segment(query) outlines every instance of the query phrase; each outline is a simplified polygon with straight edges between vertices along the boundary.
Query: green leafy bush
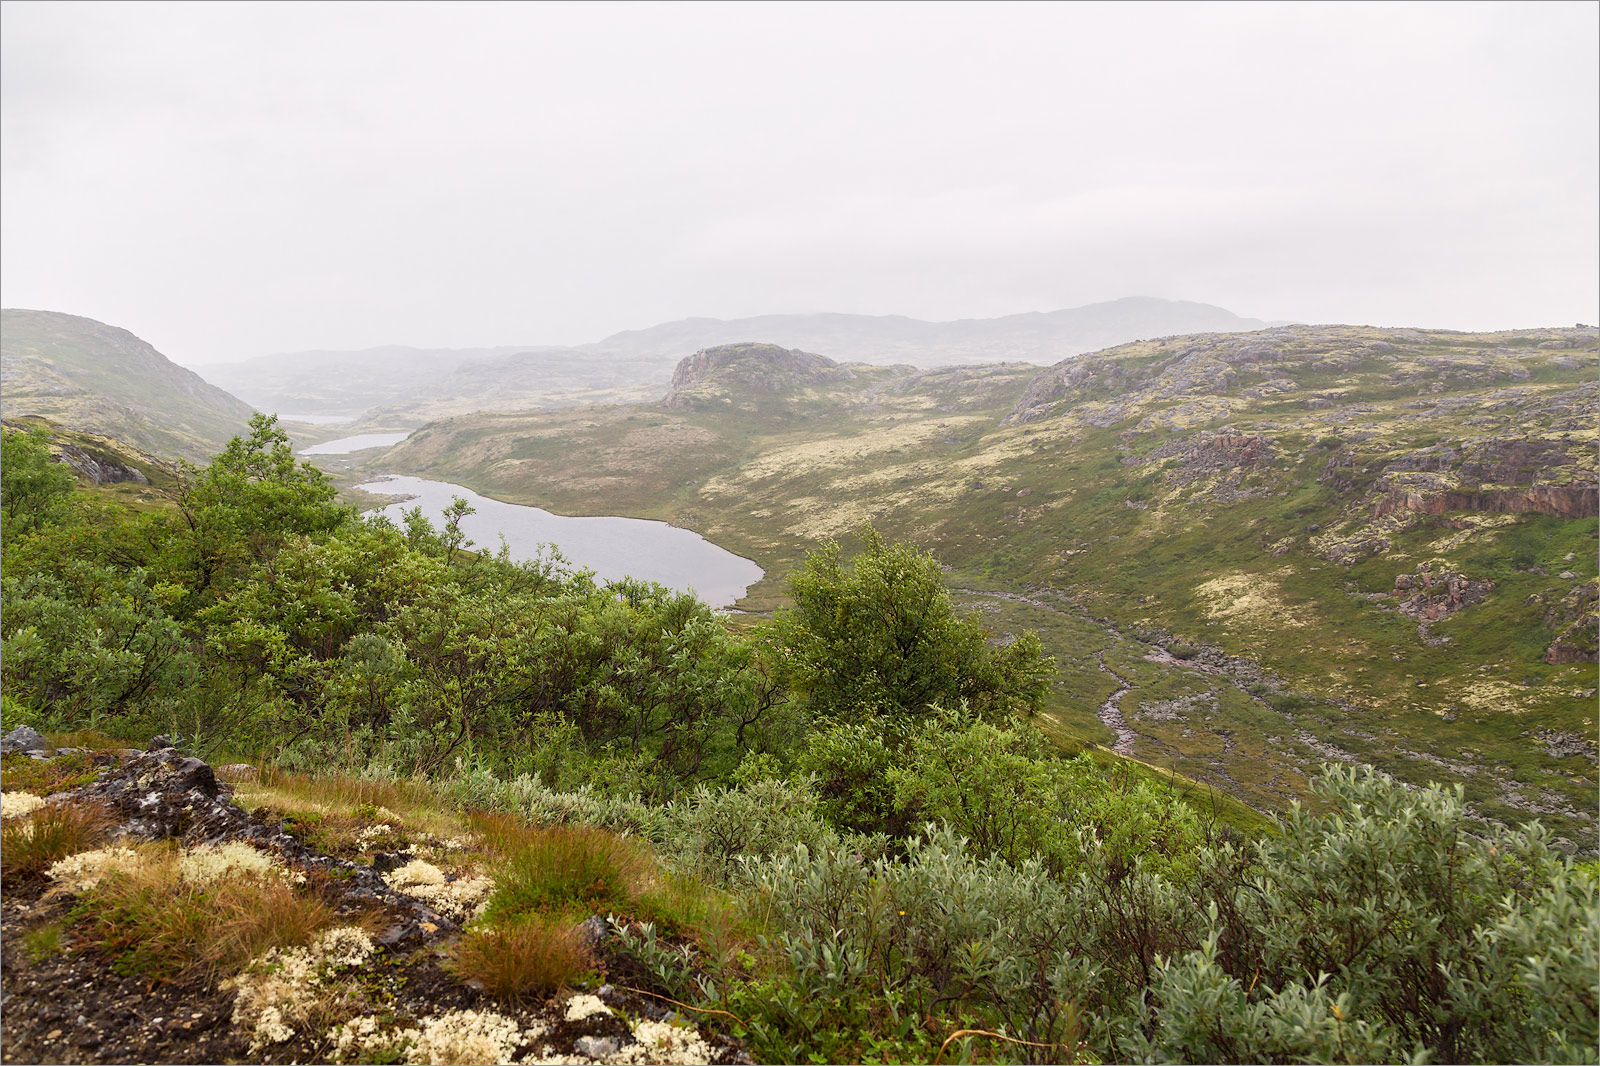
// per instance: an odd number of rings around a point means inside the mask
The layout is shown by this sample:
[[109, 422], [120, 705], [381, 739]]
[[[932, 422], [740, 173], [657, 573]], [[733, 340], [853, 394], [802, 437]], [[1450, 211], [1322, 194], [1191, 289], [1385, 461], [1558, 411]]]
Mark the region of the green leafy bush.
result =
[[935, 558], [907, 544], [888, 544], [870, 525], [862, 530], [863, 552], [846, 565], [839, 544], [830, 541], [808, 555], [802, 570], [788, 580], [795, 606], [779, 612], [764, 640], [775, 673], [803, 697], [814, 716], [851, 721], [873, 716], [921, 718], [932, 706], [965, 704], [984, 718], [1038, 710], [1052, 665], [1031, 632], [1000, 648], [991, 644], [982, 626], [956, 616]]
[[[1490, 829], [1469, 820], [1459, 789], [1407, 790], [1367, 768], [1332, 767], [1315, 786], [1334, 809], [1319, 816], [1297, 806], [1282, 821], [1283, 834], [1258, 841], [1248, 864], [1220, 849], [1204, 858], [1220, 870], [1211, 922], [1217, 946], [1209, 957], [1190, 956], [1180, 986], [1212, 972], [1212, 958], [1230, 978], [1254, 989], [1235, 1005], [1253, 1012], [1269, 997], [1325, 984], [1328, 1009], [1404, 1057], [1425, 1056], [1436, 1061], [1570, 1061], [1595, 1055], [1597, 958], [1600, 954], [1600, 913], [1594, 880], [1549, 848], [1543, 828]], [[1243, 1044], [1238, 1057], [1270, 1061], [1271, 1047]], [[1165, 1054], [1184, 1056], [1191, 1050], [1156, 1037]]]

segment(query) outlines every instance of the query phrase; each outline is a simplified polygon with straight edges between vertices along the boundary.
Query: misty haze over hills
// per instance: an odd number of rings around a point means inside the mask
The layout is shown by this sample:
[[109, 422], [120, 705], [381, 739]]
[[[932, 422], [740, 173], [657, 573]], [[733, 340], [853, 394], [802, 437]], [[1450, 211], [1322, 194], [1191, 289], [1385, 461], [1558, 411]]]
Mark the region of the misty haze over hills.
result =
[[1213, 305], [1144, 297], [1132, 297], [1070, 309], [934, 323], [901, 316], [874, 316], [832, 313], [775, 315], [728, 320], [692, 318], [619, 333], [585, 346], [430, 349], [389, 346], [356, 352], [316, 351], [281, 354], [201, 368], [207, 379], [263, 409], [306, 414], [356, 414], [379, 407], [402, 419], [441, 414], [441, 403], [456, 411], [487, 407], [516, 408], [596, 400], [596, 390], [627, 393], [613, 398], [649, 398], [666, 386], [676, 361], [702, 348], [755, 340], [818, 353], [841, 362], [902, 363], [922, 367], [1003, 362], [1053, 363], [1070, 356], [1139, 339], [1185, 333], [1250, 331], [1284, 323], [1242, 317]]

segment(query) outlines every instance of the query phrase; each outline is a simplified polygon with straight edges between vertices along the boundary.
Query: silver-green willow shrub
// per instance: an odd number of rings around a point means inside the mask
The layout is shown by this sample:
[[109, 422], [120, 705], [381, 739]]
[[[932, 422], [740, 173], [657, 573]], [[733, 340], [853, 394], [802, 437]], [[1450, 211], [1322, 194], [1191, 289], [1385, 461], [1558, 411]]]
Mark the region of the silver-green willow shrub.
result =
[[685, 798], [673, 803], [667, 811], [663, 847], [680, 868], [705, 876], [716, 883], [725, 883], [737, 874], [741, 860], [767, 858], [793, 849], [797, 845], [815, 847], [837, 840], [837, 834], [817, 816], [817, 800], [807, 780], [795, 782], [769, 777], [757, 780], [741, 781], [734, 787], [715, 790], [701, 783]]
[[924, 837], [910, 841], [904, 860], [868, 860], [848, 841], [805, 847], [746, 867], [746, 884], [780, 931], [772, 942], [788, 965], [790, 978], [771, 1001], [790, 1033], [803, 1033], [823, 1027], [830, 1005], [872, 998], [897, 1020], [921, 1020], [937, 1009], [983, 1015], [1021, 1038], [1048, 1046], [1036, 1053], [1042, 1061], [1059, 1061], [1077, 1035], [1073, 1004], [1082, 1002], [1096, 978], [1097, 965], [1067, 948], [1081, 917], [1071, 893], [1034, 859], [1017, 865], [973, 856], [965, 841], [943, 826], [929, 826]]
[[1153, 1061], [1377, 1061], [1424, 1058], [1438, 1062], [1594, 1062], [1600, 994], [1600, 914], [1594, 877], [1551, 850], [1541, 826], [1490, 829], [1469, 822], [1460, 788], [1407, 791], [1368, 768], [1331, 768], [1316, 786], [1335, 808], [1321, 816], [1297, 806], [1282, 820], [1282, 835], [1260, 841], [1247, 867], [1219, 848], [1203, 861], [1242, 872], [1216, 894], [1208, 914], [1210, 930], [1201, 947], [1164, 966], [1151, 985], [1138, 1055]]

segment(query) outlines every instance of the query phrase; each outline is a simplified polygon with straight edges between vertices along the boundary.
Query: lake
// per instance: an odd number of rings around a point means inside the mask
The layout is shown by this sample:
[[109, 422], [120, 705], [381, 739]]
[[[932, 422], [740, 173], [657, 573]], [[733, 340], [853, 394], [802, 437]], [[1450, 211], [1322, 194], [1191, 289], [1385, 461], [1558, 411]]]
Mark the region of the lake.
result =
[[438, 527], [454, 496], [464, 497], [477, 511], [463, 520], [460, 527], [479, 549], [497, 550], [503, 533], [513, 559], [537, 558], [543, 545], [552, 544], [575, 566], [593, 570], [601, 582], [628, 576], [695, 593], [713, 607], [731, 607], [764, 573], [758, 565], [717, 546], [695, 533], [663, 522], [615, 517], [565, 517], [535, 507], [516, 505], [486, 498], [458, 485], [408, 476], [393, 476], [360, 485], [359, 489], [378, 494], [412, 497], [379, 509], [399, 525], [402, 511], [418, 506]]
[[409, 431], [396, 432], [360, 434], [336, 439], [302, 449], [298, 454], [305, 455], [323, 455], [346, 454], [361, 450], [391, 446], [398, 443], [409, 435]]

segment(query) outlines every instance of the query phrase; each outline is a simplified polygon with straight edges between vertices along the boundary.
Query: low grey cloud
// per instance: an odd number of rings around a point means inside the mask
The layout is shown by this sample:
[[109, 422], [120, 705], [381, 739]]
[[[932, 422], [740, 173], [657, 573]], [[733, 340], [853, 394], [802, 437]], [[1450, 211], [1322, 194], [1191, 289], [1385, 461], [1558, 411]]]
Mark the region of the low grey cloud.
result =
[[574, 343], [672, 318], [831, 310], [944, 319], [1057, 308], [1136, 294], [1203, 300], [1255, 317], [1490, 329], [1596, 320], [1599, 287], [1596, 8], [1588, 4], [1178, 5], [60, 4], [13, 1], [1, 7], [0, 281], [6, 305], [68, 311], [130, 327], [182, 362], [199, 363], [302, 348]]

